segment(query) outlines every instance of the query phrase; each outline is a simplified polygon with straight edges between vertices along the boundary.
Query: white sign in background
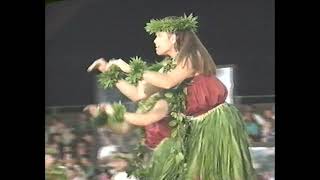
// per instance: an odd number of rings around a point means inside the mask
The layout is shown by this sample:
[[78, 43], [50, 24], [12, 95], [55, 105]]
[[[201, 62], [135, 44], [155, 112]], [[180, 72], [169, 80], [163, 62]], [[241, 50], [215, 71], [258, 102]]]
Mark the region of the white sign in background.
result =
[[216, 75], [219, 80], [225, 85], [228, 91], [228, 95], [226, 99], [226, 102], [233, 104], [233, 89], [234, 85], [233, 78], [233, 67], [224, 67], [222, 68], [217, 68], [217, 72]]

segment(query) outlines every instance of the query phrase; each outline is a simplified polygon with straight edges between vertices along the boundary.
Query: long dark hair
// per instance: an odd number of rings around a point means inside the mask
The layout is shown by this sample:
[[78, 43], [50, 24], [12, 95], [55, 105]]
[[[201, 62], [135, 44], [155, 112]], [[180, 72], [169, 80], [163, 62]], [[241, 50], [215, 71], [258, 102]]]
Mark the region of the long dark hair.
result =
[[209, 75], [216, 74], [216, 65], [213, 59], [195, 33], [191, 31], [184, 31], [180, 32], [175, 32], [176, 38], [175, 49], [179, 52], [176, 57], [176, 60], [178, 64], [184, 62], [186, 61], [184, 60], [190, 60], [192, 64], [192, 68], [196, 71], [202, 74]]

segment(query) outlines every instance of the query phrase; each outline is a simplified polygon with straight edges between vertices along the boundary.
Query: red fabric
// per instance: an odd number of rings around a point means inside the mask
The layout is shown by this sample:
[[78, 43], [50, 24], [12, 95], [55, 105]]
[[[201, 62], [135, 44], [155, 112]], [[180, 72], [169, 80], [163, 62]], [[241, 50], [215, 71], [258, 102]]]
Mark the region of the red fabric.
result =
[[168, 124], [168, 122], [167, 118], [165, 118], [157, 122], [147, 126], [145, 126], [145, 143], [148, 147], [153, 148], [154, 148], [165, 138], [170, 136], [171, 130]]
[[199, 76], [194, 77], [192, 82], [190, 83], [192, 84], [187, 87], [187, 101], [186, 108], [187, 106], [186, 113], [187, 115], [194, 116], [200, 115], [217, 106], [220, 104], [224, 103], [228, 93], [226, 88], [222, 82], [217, 78], [214, 76], [197, 75]]

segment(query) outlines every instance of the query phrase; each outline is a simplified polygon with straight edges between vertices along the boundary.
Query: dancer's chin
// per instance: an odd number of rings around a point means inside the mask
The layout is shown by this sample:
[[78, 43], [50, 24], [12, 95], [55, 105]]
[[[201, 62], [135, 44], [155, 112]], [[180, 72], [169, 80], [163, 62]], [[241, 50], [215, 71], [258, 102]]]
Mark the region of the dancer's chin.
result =
[[156, 54], [160, 56], [163, 55], [162, 53], [156, 50]]

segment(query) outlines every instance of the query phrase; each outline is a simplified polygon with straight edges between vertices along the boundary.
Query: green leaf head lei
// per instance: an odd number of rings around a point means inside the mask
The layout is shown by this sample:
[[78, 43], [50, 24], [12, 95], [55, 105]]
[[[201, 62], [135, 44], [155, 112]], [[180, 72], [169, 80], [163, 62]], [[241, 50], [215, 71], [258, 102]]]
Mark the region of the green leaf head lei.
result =
[[151, 19], [149, 23], [146, 24], [145, 29], [149, 34], [154, 34], [158, 32], [170, 32], [172, 33], [182, 31], [189, 31], [196, 32], [198, 27], [198, 20], [197, 22], [198, 17], [191, 14], [188, 16], [187, 17], [184, 13], [184, 16], [178, 17], [171, 17], [171, 16], [163, 18], [164, 19]]

